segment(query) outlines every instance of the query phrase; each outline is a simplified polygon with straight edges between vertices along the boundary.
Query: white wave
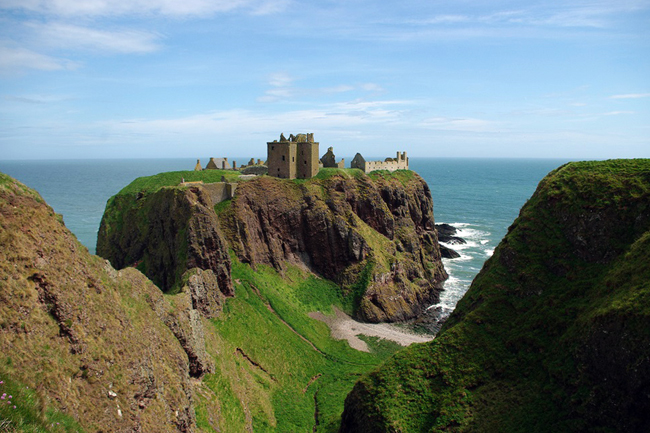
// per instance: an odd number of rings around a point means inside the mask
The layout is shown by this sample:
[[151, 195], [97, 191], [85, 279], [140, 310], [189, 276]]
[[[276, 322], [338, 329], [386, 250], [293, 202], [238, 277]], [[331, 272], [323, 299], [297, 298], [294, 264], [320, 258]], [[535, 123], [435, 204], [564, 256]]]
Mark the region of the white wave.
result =
[[473, 259], [473, 256], [465, 254], [463, 254], [459, 252], [460, 256], [456, 258], [450, 259], [446, 258], [442, 258], [443, 264], [446, 268], [448, 263], [459, 262], [464, 261], [468, 261]]
[[455, 222], [451, 223], [437, 223], [440, 224], [446, 224], [450, 225], [455, 228], [464, 227], [470, 226], [472, 224], [468, 223]]
[[481, 229], [479, 225], [468, 223], [448, 223], [457, 229], [456, 236], [465, 240], [466, 244], [456, 244], [440, 242], [440, 244], [459, 253], [460, 257], [453, 259], [441, 259], [449, 277], [445, 284], [438, 303], [430, 306], [429, 308], [440, 308], [443, 317], [448, 316], [455, 308], [457, 303], [463, 296], [470, 286], [473, 278], [480, 270], [485, 259], [493, 254], [494, 250], [490, 240], [491, 232]]
[[474, 248], [478, 247], [478, 243], [472, 241], [468, 241], [464, 244], [455, 244], [442, 242], [438, 242], [442, 245], [454, 250], [462, 250], [470, 248]]
[[464, 239], [467, 241], [468, 239], [475, 240], [481, 240], [489, 236], [489, 233], [478, 229], [466, 228], [458, 230], [456, 236]]

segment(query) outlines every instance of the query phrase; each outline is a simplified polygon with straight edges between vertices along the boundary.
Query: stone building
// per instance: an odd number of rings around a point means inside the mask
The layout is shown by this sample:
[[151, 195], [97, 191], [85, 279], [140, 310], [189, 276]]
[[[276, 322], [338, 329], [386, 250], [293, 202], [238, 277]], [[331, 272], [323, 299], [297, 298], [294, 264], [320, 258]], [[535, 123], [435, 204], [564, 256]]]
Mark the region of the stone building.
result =
[[387, 158], [383, 161], [366, 161], [364, 157], [359, 153], [357, 153], [351, 162], [351, 168], [356, 168], [360, 169], [366, 173], [377, 170], [386, 170], [390, 171], [401, 170], [409, 170], [409, 163], [406, 152], [401, 152], [397, 151], [396, 158]]
[[314, 142], [313, 133], [305, 134], [290, 135], [289, 139], [286, 139], [282, 133], [279, 141], [267, 142], [267, 158], [268, 174], [275, 177], [291, 179], [307, 179], [317, 175], [319, 168], [319, 142]]
[[208, 163], [205, 168], [207, 170], [214, 169], [218, 169], [229, 170], [233, 168], [228, 161], [228, 158], [213, 158], [211, 157], [209, 162]]
[[327, 153], [323, 155], [320, 159], [323, 167], [334, 168], [345, 168], [345, 162], [342, 158], [337, 164], [335, 156], [333, 152], [333, 147], [329, 147]]

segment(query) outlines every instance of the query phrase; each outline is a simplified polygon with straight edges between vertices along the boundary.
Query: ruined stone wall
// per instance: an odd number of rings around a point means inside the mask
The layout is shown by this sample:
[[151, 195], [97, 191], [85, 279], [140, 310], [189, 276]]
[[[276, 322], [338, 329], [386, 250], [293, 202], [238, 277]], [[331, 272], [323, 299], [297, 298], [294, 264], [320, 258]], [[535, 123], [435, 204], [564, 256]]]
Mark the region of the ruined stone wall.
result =
[[230, 199], [233, 197], [237, 187], [236, 183], [217, 182], [215, 183], [204, 184], [200, 186], [207, 192], [211, 199], [214, 205], [221, 202]]
[[409, 161], [406, 152], [396, 152], [396, 158], [388, 158], [383, 161], [366, 161], [359, 153], [355, 157], [352, 163], [352, 168], [358, 168], [367, 173], [378, 170], [389, 170], [387, 171], [405, 170], [409, 170]]

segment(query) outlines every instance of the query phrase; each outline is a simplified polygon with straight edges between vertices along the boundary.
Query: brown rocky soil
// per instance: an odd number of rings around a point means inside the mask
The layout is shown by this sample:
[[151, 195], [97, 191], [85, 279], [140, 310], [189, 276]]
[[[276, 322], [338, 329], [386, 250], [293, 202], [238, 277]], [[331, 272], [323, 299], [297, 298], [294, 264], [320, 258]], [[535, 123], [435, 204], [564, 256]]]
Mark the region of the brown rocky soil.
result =
[[[0, 263], [0, 368], [3, 373], [38, 391], [38, 396], [46, 406], [56, 408], [73, 417], [88, 431], [193, 431], [195, 424], [190, 374], [197, 375], [211, 367], [205, 363], [201, 364], [201, 319], [192, 307], [189, 293], [182, 295], [187, 298], [186, 305], [171, 306], [156, 287], [141, 273], [131, 268], [118, 272], [104, 260], [91, 254], [79, 243], [49, 206], [35, 192], [0, 174]], [[196, 352], [193, 360], [187, 357], [192, 351]], [[186, 336], [185, 341], [179, 344], [179, 336]]]

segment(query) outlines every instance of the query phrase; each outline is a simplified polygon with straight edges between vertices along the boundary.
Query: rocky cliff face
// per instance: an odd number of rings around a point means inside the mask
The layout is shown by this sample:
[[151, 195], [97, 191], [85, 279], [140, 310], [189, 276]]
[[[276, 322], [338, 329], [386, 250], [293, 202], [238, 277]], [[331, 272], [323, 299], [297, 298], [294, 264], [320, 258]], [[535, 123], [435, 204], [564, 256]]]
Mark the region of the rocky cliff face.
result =
[[[35, 390], [31, 402], [15, 397], [18, 413], [29, 413], [29, 403], [36, 412], [34, 424], [22, 425], [15, 423], [23, 415], [3, 420], [2, 427], [18, 431], [38, 424], [43, 416], [59, 411], [74, 419], [87, 431], [195, 431], [191, 376], [199, 376], [211, 368], [204, 351], [200, 305], [193, 307], [192, 298], [199, 297], [186, 288], [172, 306], [156, 286], [137, 270], [130, 268], [118, 272], [106, 261], [88, 253], [39, 195], [7, 176], [0, 174], [0, 354], [0, 374], [4, 380], [21, 384], [20, 389]], [[216, 277], [199, 275], [194, 280], [197, 292], [201, 282]]]
[[193, 281], [200, 278], [202, 282], [194, 282], [192, 287], [204, 286], [202, 290], [193, 290], [193, 301], [207, 317], [214, 317], [220, 311], [224, 297], [233, 295], [228, 248], [219, 228], [219, 224], [209, 194], [198, 186], [189, 188], [161, 188], [152, 193], [118, 194], [109, 201], [99, 231], [97, 246], [97, 254], [111, 261], [112, 265], [119, 269], [129, 266], [136, 266], [165, 292], [175, 292], [186, 284], [191, 273]]
[[369, 321], [393, 321], [411, 318], [436, 301], [441, 284], [447, 276], [442, 266], [432, 213], [432, 201], [428, 185], [418, 176], [411, 173], [406, 181], [393, 175], [369, 177], [362, 174], [355, 178], [340, 175], [301, 183], [263, 177], [240, 185], [226, 220], [227, 236], [235, 252], [242, 261], [254, 264], [267, 264], [282, 270], [286, 263], [298, 264], [340, 284], [349, 295], [357, 297], [357, 317]]
[[[425, 182], [411, 171], [405, 174], [377, 176], [339, 174], [303, 181], [293, 181], [264, 177], [240, 184], [230, 205], [221, 206], [218, 218], [208, 196], [200, 186], [162, 188], [148, 194], [119, 194], [110, 200], [99, 232], [97, 252], [118, 268], [134, 264], [165, 290], [186, 285], [186, 271], [193, 269], [214, 271], [221, 295], [232, 295], [228, 248], [232, 248], [240, 261], [254, 265], [268, 264], [282, 271], [287, 263], [300, 265], [339, 283], [347, 296], [354, 298], [358, 318], [370, 321], [395, 321], [411, 318], [436, 301], [443, 281], [447, 276], [442, 266], [433, 218], [431, 193]], [[216, 292], [206, 287], [205, 294]]]
[[341, 432], [424, 431], [646, 431], [650, 430], [650, 359], [648, 355], [650, 337], [650, 160], [571, 163], [546, 176], [507, 234], [433, 342], [402, 351], [376, 371], [358, 382], [346, 400]]

